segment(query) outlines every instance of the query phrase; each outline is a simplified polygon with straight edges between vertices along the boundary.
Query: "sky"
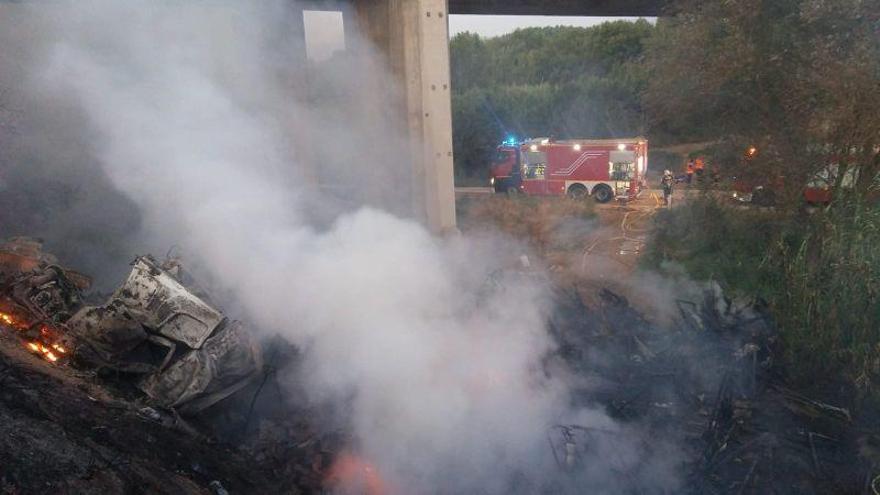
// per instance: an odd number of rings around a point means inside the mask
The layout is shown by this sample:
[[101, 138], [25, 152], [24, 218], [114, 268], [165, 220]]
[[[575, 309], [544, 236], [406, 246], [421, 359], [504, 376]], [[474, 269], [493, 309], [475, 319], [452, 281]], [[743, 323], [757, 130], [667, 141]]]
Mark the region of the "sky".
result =
[[[561, 16], [497, 16], [475, 15], [449, 15], [449, 22], [450, 36], [467, 31], [476, 33], [483, 37], [493, 37], [506, 34], [520, 28], [558, 26], [562, 25], [567, 26], [588, 27], [610, 21], [621, 20], [636, 21], [637, 17], [583, 17]], [[647, 18], [652, 22], [656, 22], [656, 18]]]
[[[467, 31], [476, 33], [483, 37], [493, 37], [506, 34], [520, 28], [555, 26], [563, 25], [568, 26], [588, 27], [614, 20], [636, 20], [636, 17], [582, 17], [560, 16], [498, 16], [476, 15], [449, 15], [450, 36]], [[335, 51], [345, 49], [342, 13], [330, 11], [305, 11], [305, 26], [309, 57], [314, 60], [323, 60], [329, 58]], [[656, 22], [656, 18], [647, 18], [652, 22]]]

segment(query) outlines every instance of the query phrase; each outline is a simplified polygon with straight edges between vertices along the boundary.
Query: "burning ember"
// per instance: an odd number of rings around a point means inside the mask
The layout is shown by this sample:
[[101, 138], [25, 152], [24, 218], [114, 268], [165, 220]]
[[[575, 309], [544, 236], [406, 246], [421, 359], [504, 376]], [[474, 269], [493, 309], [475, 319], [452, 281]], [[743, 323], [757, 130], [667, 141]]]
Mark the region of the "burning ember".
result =
[[42, 356], [46, 361], [55, 362], [59, 359], [59, 356], [63, 356], [66, 352], [63, 346], [56, 344], [52, 344], [48, 347], [41, 343], [36, 341], [32, 342], [28, 342], [26, 345], [31, 351]]
[[10, 314], [8, 313], [0, 312], [0, 323], [2, 323], [17, 330], [23, 330], [27, 329], [27, 325], [24, 324]]
[[388, 486], [379, 474], [377, 468], [367, 461], [353, 454], [343, 453], [338, 456], [329, 471], [325, 479], [325, 485], [334, 489], [336, 493], [349, 494], [384, 495], [390, 493]]
[[55, 341], [55, 333], [45, 325], [40, 328], [39, 337], [35, 340], [27, 340], [27, 336], [23, 335], [29, 328], [28, 326], [8, 313], [0, 312], [0, 322], [18, 331], [24, 340], [24, 344], [27, 349], [52, 363], [56, 362], [67, 353], [66, 348], [62, 345]]
[[37, 239], [22, 237], [15, 237], [0, 243], [0, 325], [13, 329], [26, 348], [49, 362], [57, 362], [68, 353], [67, 345], [62, 345], [67, 334], [65, 323], [82, 304], [81, 291], [86, 289], [92, 284], [88, 277], [60, 266], [56, 257], [42, 251], [42, 242]]

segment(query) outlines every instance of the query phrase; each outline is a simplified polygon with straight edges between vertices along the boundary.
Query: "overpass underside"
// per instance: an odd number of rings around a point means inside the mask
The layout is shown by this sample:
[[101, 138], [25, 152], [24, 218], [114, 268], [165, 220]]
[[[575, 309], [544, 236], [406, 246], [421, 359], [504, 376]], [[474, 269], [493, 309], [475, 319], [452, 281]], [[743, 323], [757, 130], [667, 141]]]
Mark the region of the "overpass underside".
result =
[[664, 2], [659, 0], [505, 0], [449, 0], [449, 9], [451, 14], [521, 15], [585, 16], [618, 16], [651, 17], [660, 15]]

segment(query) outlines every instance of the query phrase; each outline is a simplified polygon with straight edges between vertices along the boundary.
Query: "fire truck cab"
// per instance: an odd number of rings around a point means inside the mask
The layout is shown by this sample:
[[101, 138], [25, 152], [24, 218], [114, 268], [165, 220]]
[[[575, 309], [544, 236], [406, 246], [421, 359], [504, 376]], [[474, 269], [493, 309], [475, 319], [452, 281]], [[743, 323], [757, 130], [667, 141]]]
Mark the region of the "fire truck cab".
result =
[[614, 199], [635, 199], [644, 187], [647, 168], [647, 141], [642, 138], [588, 140], [553, 140], [549, 138], [527, 140], [518, 147], [508, 146], [499, 147], [491, 169], [490, 182], [494, 185], [496, 192], [508, 192], [514, 190], [530, 195], [568, 195], [575, 198], [591, 196], [598, 202], [604, 203]]
[[521, 183], [521, 152], [520, 143], [514, 138], [508, 138], [504, 143], [496, 148], [496, 152], [489, 167], [489, 180], [490, 186], [494, 187], [495, 193], [504, 193], [517, 192]]

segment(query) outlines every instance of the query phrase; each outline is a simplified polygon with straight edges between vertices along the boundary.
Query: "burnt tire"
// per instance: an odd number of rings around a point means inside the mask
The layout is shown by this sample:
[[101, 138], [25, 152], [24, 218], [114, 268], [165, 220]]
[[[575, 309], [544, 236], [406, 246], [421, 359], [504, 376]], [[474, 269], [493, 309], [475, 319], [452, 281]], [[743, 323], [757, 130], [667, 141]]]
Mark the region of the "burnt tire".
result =
[[604, 184], [600, 184], [595, 187], [592, 193], [592, 195], [596, 202], [601, 203], [606, 203], [612, 200], [614, 195], [610, 187]]
[[570, 186], [567, 192], [569, 197], [576, 200], [580, 200], [588, 196], [588, 191], [586, 187], [581, 184], [575, 184]]

